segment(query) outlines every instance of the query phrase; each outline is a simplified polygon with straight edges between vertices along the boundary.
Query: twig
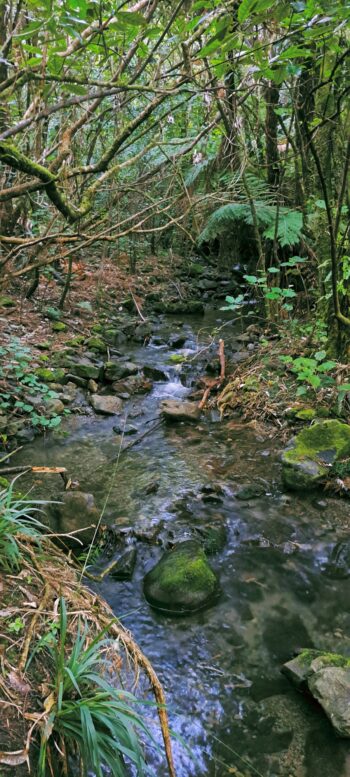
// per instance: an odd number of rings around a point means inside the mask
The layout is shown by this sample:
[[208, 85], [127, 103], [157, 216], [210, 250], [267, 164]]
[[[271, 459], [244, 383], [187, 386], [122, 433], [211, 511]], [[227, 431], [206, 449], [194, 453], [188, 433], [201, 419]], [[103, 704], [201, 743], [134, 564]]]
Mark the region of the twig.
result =
[[211, 381], [209, 385], [207, 385], [202, 398], [198, 405], [199, 409], [203, 409], [207, 401], [211, 391], [214, 387], [219, 388], [224, 380], [225, 378], [225, 361], [224, 344], [224, 340], [220, 338], [219, 343], [219, 352], [220, 372], [220, 376], [215, 380]]

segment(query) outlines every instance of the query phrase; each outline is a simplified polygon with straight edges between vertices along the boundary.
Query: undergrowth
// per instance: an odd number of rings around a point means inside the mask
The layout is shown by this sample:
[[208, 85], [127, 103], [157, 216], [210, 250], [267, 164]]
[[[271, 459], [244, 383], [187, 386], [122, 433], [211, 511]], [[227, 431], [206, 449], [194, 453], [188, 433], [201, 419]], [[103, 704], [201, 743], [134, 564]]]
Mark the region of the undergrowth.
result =
[[[1, 775], [21, 776], [27, 773], [27, 766], [39, 777], [63, 777], [75, 771], [84, 777], [91, 772], [100, 777], [108, 770], [112, 777], [124, 777], [132, 768], [139, 777], [150, 773], [144, 753], [144, 744], [156, 746], [146, 722], [147, 704], [156, 709], [162, 731], [169, 773], [173, 775], [171, 748], [164, 693], [151, 664], [140, 650], [130, 634], [119, 622], [106, 603], [79, 582], [79, 568], [54, 545], [35, 516], [42, 504], [15, 496], [14, 483], [0, 491], [0, 585], [2, 604], [0, 699], [3, 711], [0, 724], [0, 765]], [[140, 671], [146, 674], [155, 697], [155, 702], [138, 698], [127, 689], [136, 686]]]

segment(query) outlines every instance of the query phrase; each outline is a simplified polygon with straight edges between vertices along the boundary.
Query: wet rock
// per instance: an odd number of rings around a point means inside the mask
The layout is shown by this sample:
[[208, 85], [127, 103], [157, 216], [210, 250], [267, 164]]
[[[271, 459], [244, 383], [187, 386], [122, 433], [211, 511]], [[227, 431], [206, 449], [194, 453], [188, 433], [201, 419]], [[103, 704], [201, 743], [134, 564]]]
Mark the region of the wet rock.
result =
[[110, 576], [117, 580], [131, 580], [135, 567], [137, 556], [137, 552], [136, 547], [130, 546], [121, 551], [119, 550], [110, 557], [107, 558], [104, 556], [97, 560], [96, 564], [88, 568], [89, 573], [96, 577], [104, 578]]
[[73, 537], [65, 537], [61, 540], [65, 546], [78, 550], [78, 551], [92, 542], [99, 517], [99, 511], [95, 505], [94, 498], [92, 494], [77, 491], [69, 491], [58, 495], [56, 503], [51, 503], [49, 507], [49, 512], [50, 522], [54, 530], [60, 533], [67, 533], [83, 529]]
[[211, 555], [219, 552], [223, 550], [227, 542], [227, 528], [223, 522], [218, 522], [214, 523], [209, 523], [197, 529], [197, 532], [200, 536], [206, 554]]
[[182, 401], [174, 399], [168, 399], [161, 402], [160, 409], [162, 414], [167, 421], [174, 422], [195, 422], [199, 420], [201, 415], [201, 411], [196, 403], [186, 401]]
[[326, 575], [334, 579], [347, 579], [350, 575], [350, 539], [336, 544], [333, 549], [328, 563], [325, 568]]
[[169, 346], [174, 349], [178, 348], [182, 348], [185, 344], [188, 337], [184, 334], [175, 334], [170, 338], [169, 342]]
[[72, 363], [70, 366], [71, 375], [69, 376], [73, 381], [75, 376], [88, 381], [89, 379], [98, 380], [100, 375], [100, 368], [88, 359], [86, 358], [79, 361], [80, 362]]
[[298, 687], [306, 687], [323, 708], [333, 727], [339, 736], [349, 738], [350, 734], [350, 659], [341, 655], [312, 650], [303, 650], [297, 657], [284, 665], [282, 671]]
[[44, 401], [44, 406], [45, 414], [49, 417], [53, 417], [57, 415], [61, 415], [64, 411], [65, 406], [63, 402], [58, 398], [52, 398]]
[[124, 426], [120, 424], [121, 425], [117, 425], [113, 426], [113, 430], [116, 434], [121, 435], [128, 436], [136, 434], [138, 432], [138, 428], [134, 426], [125, 424]]
[[311, 676], [308, 681], [308, 686], [310, 691], [314, 697], [321, 705], [337, 734], [342, 737], [350, 738], [350, 666], [346, 668], [338, 667], [326, 667], [321, 669]]
[[148, 495], [154, 494], [158, 492], [160, 485], [160, 484], [158, 480], [154, 480], [149, 483], [146, 487], [144, 492], [147, 496]]
[[82, 378], [78, 376], [69, 373], [65, 375], [67, 380], [68, 378], [69, 382], [73, 383], [80, 388], [86, 388], [88, 383], [87, 379]]
[[113, 396], [104, 395], [92, 394], [89, 400], [92, 407], [96, 413], [106, 415], [119, 415], [122, 411], [123, 405], [122, 401], [119, 397]]
[[135, 331], [134, 336], [137, 341], [142, 341], [147, 338], [152, 334], [153, 330], [153, 326], [151, 323], [147, 322], [141, 322], [135, 329]]
[[167, 374], [162, 370], [158, 368], [151, 365], [144, 365], [143, 368], [144, 375], [154, 381], [159, 382], [167, 382], [168, 378]]
[[264, 495], [267, 489], [261, 484], [248, 484], [243, 486], [239, 490], [235, 495], [238, 500], [243, 501], [247, 501], [251, 499], [260, 497]]
[[121, 381], [114, 382], [111, 388], [117, 395], [121, 397], [126, 394], [129, 396], [135, 394], [142, 394], [146, 393], [151, 390], [153, 385], [151, 381], [146, 379], [141, 375], [134, 375]]
[[304, 489], [317, 486], [325, 480], [335, 462], [344, 457], [350, 455], [350, 425], [332, 419], [304, 428], [291, 442], [282, 455], [282, 474], [285, 485], [291, 489]]
[[35, 437], [35, 431], [33, 427], [25, 427], [21, 429], [16, 433], [16, 435], [17, 439], [22, 442], [29, 443], [33, 441]]
[[112, 383], [123, 379], [136, 374], [140, 371], [140, 367], [132, 362], [115, 362], [111, 361], [105, 363], [105, 370], [104, 374], [105, 380]]
[[144, 578], [144, 592], [146, 600], [155, 608], [174, 615], [199, 610], [212, 603], [218, 596], [220, 592], [218, 577], [209, 565], [204, 552], [200, 544], [192, 540], [188, 540], [177, 545], [171, 551], [166, 551], [160, 560]]
[[91, 378], [88, 382], [88, 389], [90, 392], [91, 393], [97, 393], [98, 389], [98, 385], [96, 381], [92, 379]]

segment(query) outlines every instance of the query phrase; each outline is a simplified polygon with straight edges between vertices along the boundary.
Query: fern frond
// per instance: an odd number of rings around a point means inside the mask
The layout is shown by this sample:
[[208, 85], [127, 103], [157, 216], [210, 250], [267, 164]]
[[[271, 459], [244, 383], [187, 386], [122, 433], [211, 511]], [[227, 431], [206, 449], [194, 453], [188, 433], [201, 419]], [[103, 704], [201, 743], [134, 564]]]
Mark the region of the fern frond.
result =
[[[256, 200], [254, 204], [258, 225], [263, 231], [263, 237], [274, 240], [276, 219], [278, 216], [277, 239], [281, 247], [295, 245], [300, 239], [303, 224], [302, 215], [299, 211], [291, 210], [285, 207], [280, 208], [277, 214], [277, 206], [267, 204], [263, 201]], [[253, 217], [250, 204], [242, 202], [225, 204], [212, 213], [208, 220], [207, 225], [198, 238], [199, 244], [209, 241], [228, 233], [236, 222], [242, 222], [249, 225], [253, 225]]]

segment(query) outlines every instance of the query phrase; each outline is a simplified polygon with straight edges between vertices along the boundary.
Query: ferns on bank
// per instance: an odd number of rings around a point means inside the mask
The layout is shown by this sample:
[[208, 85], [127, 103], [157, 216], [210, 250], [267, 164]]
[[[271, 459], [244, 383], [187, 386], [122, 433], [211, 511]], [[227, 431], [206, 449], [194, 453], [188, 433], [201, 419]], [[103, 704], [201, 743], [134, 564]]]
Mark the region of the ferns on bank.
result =
[[[269, 204], [261, 200], [255, 200], [254, 205], [258, 226], [262, 229], [262, 233], [265, 238], [273, 240], [275, 236], [275, 230], [278, 242], [281, 247], [292, 246], [299, 242], [303, 225], [302, 214], [298, 211], [284, 207], [280, 207], [277, 212], [277, 206]], [[229, 233], [237, 222], [242, 222], [248, 225], [253, 226], [253, 216], [250, 204], [246, 202], [231, 202], [220, 207], [211, 214], [204, 229], [199, 236], [198, 240], [199, 244], [213, 240]], [[276, 231], [276, 219], [278, 220]]]

